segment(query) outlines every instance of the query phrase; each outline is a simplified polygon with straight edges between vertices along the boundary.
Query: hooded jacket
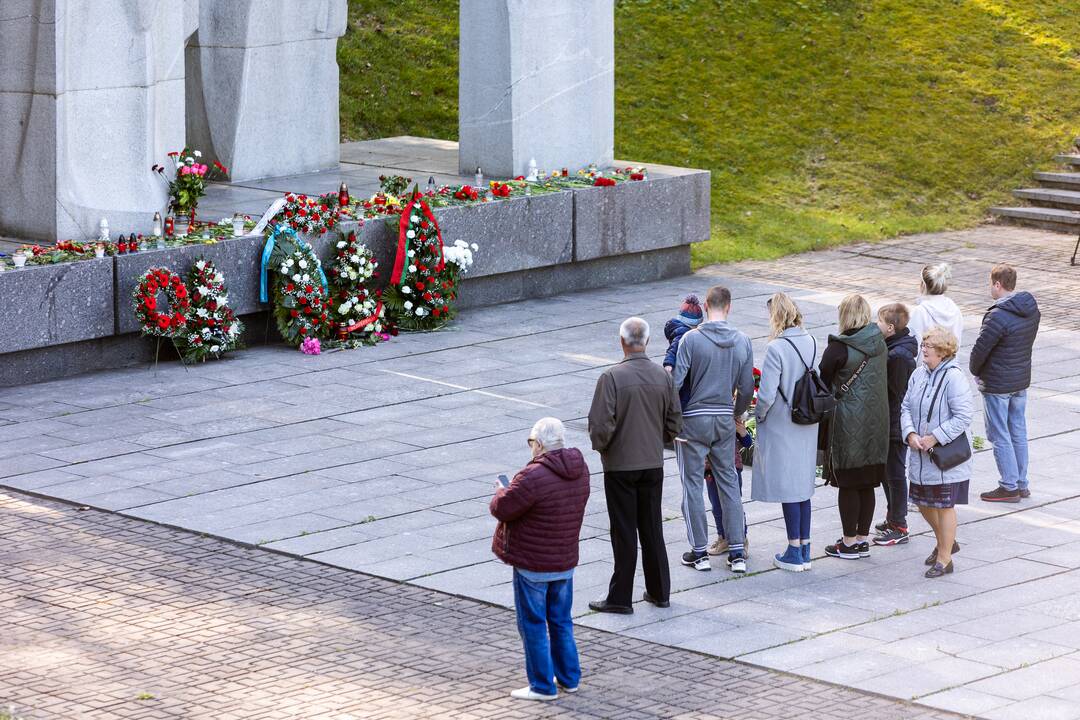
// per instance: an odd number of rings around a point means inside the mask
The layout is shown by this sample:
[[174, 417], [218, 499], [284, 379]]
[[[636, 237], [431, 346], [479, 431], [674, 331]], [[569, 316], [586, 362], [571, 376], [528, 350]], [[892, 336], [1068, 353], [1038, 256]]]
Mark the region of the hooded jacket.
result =
[[917, 304], [911, 312], [908, 324], [908, 328], [920, 346], [922, 339], [928, 329], [937, 325], [941, 325], [951, 330], [957, 338], [958, 344], [962, 343], [963, 323], [962, 312], [953, 300], [944, 295], [924, 295], [917, 300]]
[[674, 367], [675, 365], [678, 347], [681, 339], [685, 334], [694, 328], [684, 323], [677, 317], [669, 319], [665, 324], [664, 329], [665, 337], [669, 343], [662, 365], [665, 367]]
[[745, 334], [737, 330], [726, 321], [710, 321], [702, 324], [694, 331], [684, 334], [679, 344], [673, 376], [674, 386], [681, 389], [686, 381], [689, 385], [689, 399], [683, 411], [683, 418], [701, 415], [742, 415], [749, 406], [754, 394], [753, 359], [751, 342]]
[[589, 470], [581, 452], [575, 448], [564, 448], [547, 452], [531, 460], [513, 479], [508, 487], [497, 490], [489, 506], [490, 512], [499, 522], [493, 538], [492, 549], [495, 555], [511, 566], [535, 572], [560, 572], [574, 568], [578, 563], [579, 536], [590, 491]]
[[[924, 365], [912, 374], [902, 409], [902, 429], [905, 438], [912, 433], [922, 436], [932, 434], [942, 446], [969, 432], [974, 412], [969, 382], [954, 360], [949, 358], [932, 371]], [[971, 476], [971, 459], [945, 472], [936, 466], [928, 453], [908, 448], [907, 475], [911, 483], [919, 485], [938, 485], [969, 480]], [[934, 403], [934, 394], [938, 396]]]
[[909, 379], [916, 368], [919, 349], [919, 345], [907, 327], [885, 340], [888, 351], [887, 360], [887, 383], [890, 418], [890, 441], [903, 443], [900, 425], [901, 406], [907, 391]]
[[994, 394], [1007, 394], [1024, 390], [1030, 385], [1032, 347], [1038, 332], [1041, 316], [1036, 300], [1029, 292], [1022, 291], [1001, 299], [991, 306], [984, 316], [980, 332], [970, 355], [969, 368], [972, 374], [978, 378], [983, 392]]
[[[890, 434], [887, 382], [887, 348], [882, 334], [875, 323], [869, 324], [849, 334], [831, 335], [820, 365], [822, 379], [841, 397], [828, 422], [826, 453], [826, 471], [847, 470], [885, 464]], [[849, 382], [864, 358], [868, 361], [855, 382]]]

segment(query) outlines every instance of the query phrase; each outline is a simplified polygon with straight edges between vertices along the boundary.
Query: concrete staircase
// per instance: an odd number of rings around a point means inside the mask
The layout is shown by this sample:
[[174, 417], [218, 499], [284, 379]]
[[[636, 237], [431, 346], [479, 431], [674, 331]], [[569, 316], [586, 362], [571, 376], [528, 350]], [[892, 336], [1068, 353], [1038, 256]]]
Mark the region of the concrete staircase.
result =
[[1013, 194], [1019, 199], [1027, 201], [1028, 205], [1017, 207], [992, 207], [989, 212], [1003, 222], [1038, 227], [1073, 234], [1080, 233], [1080, 154], [1064, 154], [1055, 156], [1055, 160], [1063, 165], [1066, 172], [1036, 172], [1033, 177], [1039, 186], [1014, 190]]

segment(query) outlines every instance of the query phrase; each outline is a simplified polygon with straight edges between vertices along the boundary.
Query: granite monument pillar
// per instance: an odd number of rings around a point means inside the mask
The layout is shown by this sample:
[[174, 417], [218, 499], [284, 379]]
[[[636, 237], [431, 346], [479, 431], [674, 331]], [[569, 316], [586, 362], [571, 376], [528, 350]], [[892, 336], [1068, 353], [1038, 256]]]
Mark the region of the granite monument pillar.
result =
[[469, 175], [480, 165], [487, 176], [508, 177], [526, 173], [530, 158], [535, 158], [540, 169], [581, 168], [592, 163], [609, 167], [613, 159], [614, 107], [614, 0], [462, 0], [460, 4], [459, 101], [459, 164], [462, 172]]
[[336, 167], [339, 159], [339, 80], [336, 52], [337, 38], [344, 33], [347, 20], [347, 0], [200, 0], [198, 30], [187, 49], [187, 142], [229, 167], [232, 181], [310, 172]]
[[0, 27], [0, 234], [49, 240], [93, 237], [103, 215], [113, 228], [148, 230], [154, 213], [166, 204], [166, 189], [150, 172], [151, 164], [165, 160], [165, 152], [184, 145], [184, 59], [185, 3], [172, 0], [4, 0]]

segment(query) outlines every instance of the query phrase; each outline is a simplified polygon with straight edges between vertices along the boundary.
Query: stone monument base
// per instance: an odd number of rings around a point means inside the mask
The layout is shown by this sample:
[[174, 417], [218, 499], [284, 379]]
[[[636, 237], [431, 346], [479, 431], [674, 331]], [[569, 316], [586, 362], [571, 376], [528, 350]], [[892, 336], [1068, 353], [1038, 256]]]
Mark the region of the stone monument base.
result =
[[[474, 266], [462, 285], [459, 307], [463, 309], [610, 285], [648, 281], [690, 273], [690, 244], [707, 239], [709, 232], [709, 172], [650, 165], [648, 181], [494, 201], [480, 205], [436, 209], [435, 213], [447, 245], [459, 239], [479, 245]], [[249, 326], [249, 342], [266, 342], [265, 305], [258, 303], [259, 263], [264, 238], [252, 235], [210, 244], [155, 250], [107, 258], [13, 270], [0, 274], [0, 386], [9, 386], [152, 360], [153, 341], [140, 337], [130, 298], [140, 275], [150, 266], [162, 266], [184, 275], [199, 255], [213, 260], [226, 277], [231, 305]], [[378, 191], [378, 175], [405, 174], [423, 187], [432, 176], [438, 184], [471, 183], [471, 179], [457, 176], [457, 143], [406, 137], [345, 144], [339, 170], [245, 183], [214, 184], [199, 209], [202, 219], [229, 217], [236, 211], [258, 216], [285, 191], [315, 195], [335, 191], [346, 181], [354, 197], [365, 197]], [[384, 279], [389, 273], [396, 246], [396, 227], [383, 218], [342, 223], [342, 231], [356, 230], [379, 259]], [[324, 262], [331, 256], [336, 235], [315, 239], [314, 246]]]

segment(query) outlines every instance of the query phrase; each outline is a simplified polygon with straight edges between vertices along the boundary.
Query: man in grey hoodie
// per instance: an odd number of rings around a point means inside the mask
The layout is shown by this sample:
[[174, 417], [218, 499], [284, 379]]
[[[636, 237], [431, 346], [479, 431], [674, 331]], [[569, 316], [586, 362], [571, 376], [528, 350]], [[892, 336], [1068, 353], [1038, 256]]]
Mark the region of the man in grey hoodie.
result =
[[714, 286], [707, 293], [705, 304], [707, 320], [695, 330], [685, 334], [680, 344], [673, 373], [674, 387], [681, 388], [688, 382], [690, 397], [683, 412], [683, 430], [675, 445], [682, 480], [683, 498], [682, 510], [686, 523], [691, 550], [682, 556], [682, 563], [698, 570], [711, 570], [708, 553], [708, 524], [703, 496], [703, 476], [706, 456], [710, 458], [725, 520], [725, 536], [729, 543], [728, 565], [734, 573], [746, 572], [744, 545], [745, 532], [741, 491], [733, 461], [736, 440], [735, 417], [741, 416], [750, 405], [754, 390], [752, 345], [748, 337], [727, 322], [731, 304], [731, 292], [723, 286]]

